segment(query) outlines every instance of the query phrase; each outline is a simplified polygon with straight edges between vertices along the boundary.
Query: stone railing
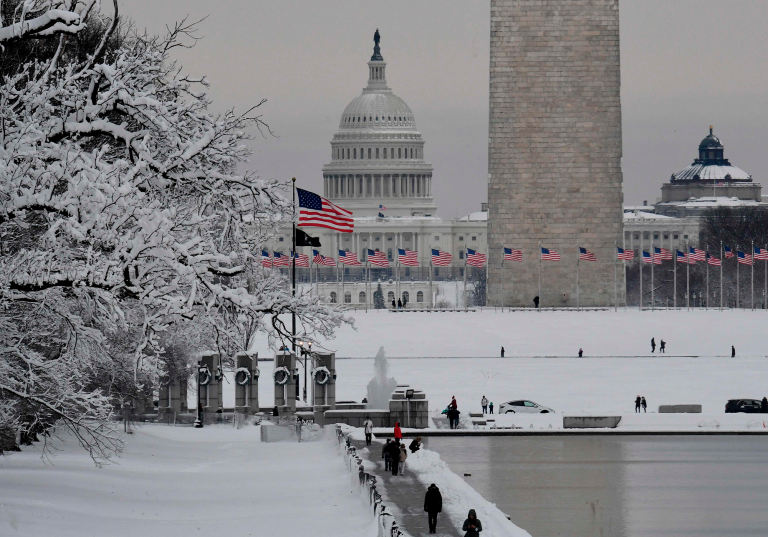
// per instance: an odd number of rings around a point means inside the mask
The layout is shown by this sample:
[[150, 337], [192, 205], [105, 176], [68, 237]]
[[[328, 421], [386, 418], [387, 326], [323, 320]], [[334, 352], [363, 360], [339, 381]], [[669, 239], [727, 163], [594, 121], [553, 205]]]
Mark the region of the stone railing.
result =
[[394, 517], [389, 511], [376, 487], [376, 477], [364, 471], [362, 460], [356, 453], [356, 448], [352, 446], [347, 434], [344, 433], [341, 426], [337, 424], [336, 428], [337, 440], [341, 449], [350, 472], [358, 474], [358, 484], [365, 492], [377, 523], [378, 537], [406, 537], [400, 529]]

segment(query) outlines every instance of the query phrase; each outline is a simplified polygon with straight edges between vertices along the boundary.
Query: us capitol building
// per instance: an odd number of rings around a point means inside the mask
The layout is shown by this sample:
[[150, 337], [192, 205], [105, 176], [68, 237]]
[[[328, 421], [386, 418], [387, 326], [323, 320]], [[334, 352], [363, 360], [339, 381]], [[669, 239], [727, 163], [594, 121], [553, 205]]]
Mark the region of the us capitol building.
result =
[[[482, 210], [454, 220], [444, 220], [436, 216], [437, 208], [433, 195], [433, 167], [425, 159], [425, 140], [417, 129], [414, 115], [409, 106], [387, 86], [386, 63], [380, 51], [378, 29], [374, 37], [374, 52], [368, 64], [368, 83], [360, 95], [353, 99], [343, 111], [338, 129], [331, 142], [331, 161], [323, 167], [323, 196], [340, 206], [354, 212], [354, 233], [341, 233], [321, 228], [303, 229], [321, 241], [320, 254], [338, 260], [338, 250], [354, 252], [362, 264], [367, 260], [367, 248], [385, 252], [390, 264], [388, 270], [371, 266], [371, 288], [367, 291], [362, 268], [341, 265], [339, 270], [333, 267], [321, 267], [316, 269], [297, 268], [297, 280], [306, 283], [319, 281], [317, 288], [320, 296], [331, 302], [348, 304], [354, 307], [372, 307], [374, 290], [380, 282], [385, 302], [390, 307], [393, 299], [404, 298], [414, 307], [430, 307], [434, 299], [429, 292], [429, 266], [432, 248], [448, 252], [453, 256], [451, 267], [433, 267], [433, 282], [464, 281], [465, 247], [487, 254], [487, 207], [483, 204]], [[401, 267], [399, 290], [396, 284], [397, 247], [418, 252], [419, 267]], [[291, 248], [290, 230], [286, 230], [268, 246], [286, 255]], [[298, 252], [312, 256], [312, 247], [299, 247]], [[441, 287], [437, 282], [433, 287], [435, 296]], [[455, 303], [455, 289], [447, 299]], [[344, 285], [342, 289], [340, 270], [344, 270]], [[468, 273], [468, 281], [476, 276]]]

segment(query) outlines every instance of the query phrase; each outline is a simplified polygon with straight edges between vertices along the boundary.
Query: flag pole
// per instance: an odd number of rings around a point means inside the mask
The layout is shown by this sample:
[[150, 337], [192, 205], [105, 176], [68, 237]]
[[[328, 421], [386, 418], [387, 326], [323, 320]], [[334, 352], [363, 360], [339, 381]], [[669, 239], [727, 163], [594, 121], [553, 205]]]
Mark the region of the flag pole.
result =
[[464, 279], [463, 283], [464, 287], [464, 297], [465, 311], [468, 306], [466, 286], [467, 278], [467, 255], [468, 255], [466, 243], [465, 241], [464, 246], [464, 258], [465, 262], [464, 269]]
[[579, 277], [580, 255], [579, 240], [576, 244], [577, 251], [576, 276], [576, 291], [577, 311], [581, 310], [580, 309], [579, 290]]
[[642, 241], [641, 243], [639, 271], [639, 311], [643, 310], [642, 309], [643, 293], [643, 267], [644, 261], [643, 256]]
[[365, 284], [366, 293], [365, 291], [365, 312], [368, 313], [368, 308], [369, 294], [368, 290], [370, 282], [370, 257], [366, 251], [366, 265], [365, 269], [367, 273], [367, 281]]
[[[294, 256], [296, 252], [296, 184], [295, 186], [296, 178], [293, 176], [292, 181], [293, 207], [292, 244]], [[295, 356], [296, 349], [296, 316], [295, 309], [292, 313], [292, 351]], [[292, 258], [292, 297], [295, 297], [296, 293], [296, 271], [295, 260]]]
[[[765, 281], [764, 286], [764, 309], [768, 309], [768, 256], [766, 256], [764, 262], [765, 260], [764, 267], [764, 277]], [[766, 249], [768, 252], [768, 245], [766, 245]]]
[[341, 281], [342, 291], [340, 301], [341, 304], [346, 304], [345, 297], [345, 271], [342, 267], [341, 274]]
[[[614, 311], [616, 312], [618, 307], [617, 296], [617, 257], [614, 260]], [[615, 241], [614, 244], [615, 245], [614, 252], [617, 253], [618, 249], [617, 245], [617, 241]]]
[[651, 249], [651, 267], [652, 271], [651, 276], [651, 310], [654, 311], [655, 303], [655, 293], [654, 295], [655, 287], [654, 269], [655, 267], [655, 247], [652, 242]]
[[723, 249], [723, 244], [721, 240], [720, 249], [720, 312], [723, 308], [723, 266], [724, 262]]
[[[502, 273], [501, 277], [502, 281], [502, 293], [501, 302], [502, 314], [504, 310], [504, 304], [506, 281], [504, 268], [505, 256], [505, 243], [502, 243], [502, 264], [501, 262]], [[490, 249], [489, 254], [490, 256]]]
[[753, 312], [754, 310], [754, 260], [754, 239], [751, 242], [751, 251], [750, 253], [751, 257], [750, 262], [751, 260], [751, 308]]
[[686, 250], [685, 254], [686, 264], [686, 301], [687, 311], [690, 311], [690, 289], [689, 284], [690, 262], [691, 261], [690, 254], [690, 247], [688, 241], [686, 241]]
[[677, 278], [676, 273], [677, 275], [678, 253], [678, 248], [675, 244], [675, 252], [674, 256], [673, 287], [674, 288], [673, 295], [673, 309], [676, 310], [677, 308]]
[[708, 246], [707, 244], [706, 259], [706, 295], [705, 310], [708, 310], [709, 296], [709, 253]]
[[539, 300], [537, 309], [540, 313], [541, 309], [541, 303], [542, 299], [541, 292], [541, 267], [542, 263], [541, 254], [542, 256], [541, 247], [541, 243], [539, 240], [538, 245], [539, 254], [538, 279], [538, 296]]
[[737, 243], [735, 246], [736, 250], [737, 276], [737, 290], [736, 305], [736, 309], [740, 309], [740, 287], [739, 270], [739, 266], [740, 264], [738, 260], [739, 247]]
[[[433, 309], [434, 304], [433, 281], [433, 275], [431, 249], [432, 251], [431, 244], [431, 240], [429, 246], [429, 251], [430, 253], [428, 269], [429, 271], [430, 295], [430, 309]], [[399, 260], [399, 254], [398, 257]]]

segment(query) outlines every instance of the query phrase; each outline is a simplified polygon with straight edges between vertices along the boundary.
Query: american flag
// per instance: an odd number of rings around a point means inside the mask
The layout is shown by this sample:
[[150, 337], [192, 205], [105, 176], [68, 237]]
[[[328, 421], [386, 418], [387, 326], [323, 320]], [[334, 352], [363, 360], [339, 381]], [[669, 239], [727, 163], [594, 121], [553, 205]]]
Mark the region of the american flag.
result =
[[682, 252], [678, 250], [676, 250], [677, 260], [677, 262], [684, 263], [694, 264], [697, 262], [693, 259], [689, 260], [687, 256]]
[[754, 259], [757, 260], [768, 260], [768, 250], [760, 248], [761, 247], [754, 247]]
[[398, 248], [398, 259], [400, 264], [406, 266], [411, 266], [418, 267], [419, 265], [416, 251], [411, 251], [406, 249], [402, 249]]
[[315, 264], [327, 266], [337, 266], [334, 258], [330, 257], [326, 257], [320, 254], [318, 250], [313, 250], [313, 254], [314, 256], [313, 261]]
[[662, 260], [672, 260], [673, 258], [672, 253], [668, 250], [664, 248], [662, 248], [654, 247], [654, 252], [657, 257]]
[[290, 260], [287, 256], [277, 251], [273, 251], [273, 266], [284, 266], [286, 267], [290, 265]]
[[745, 254], [745, 253], [741, 251], [737, 251], [737, 259], [738, 263], [747, 265], [751, 265], [753, 264], [752, 255], [748, 254]]
[[305, 254], [301, 254], [292, 252], [292, 256], [294, 260], [296, 267], [302, 267], [309, 268], [309, 257]]
[[467, 256], [466, 258], [467, 264], [477, 267], [482, 268], [486, 261], [486, 255], [479, 253], [472, 249], [467, 248]]
[[506, 260], [513, 261], [522, 262], [522, 254], [521, 250], [513, 249], [514, 248], [509, 248], [503, 247], [503, 259]]
[[698, 261], [705, 261], [706, 259], [706, 252], [703, 250], [697, 248], [689, 247], [689, 252], [691, 259]]
[[446, 252], [436, 249], [432, 249], [432, 264], [435, 266], [449, 266], [452, 261], [452, 256], [450, 253]]
[[389, 262], [386, 256], [383, 252], [376, 250], [368, 249], [367, 253], [368, 255], [368, 261], [373, 264], [383, 268], [387, 268], [389, 266]]
[[721, 266], [721, 260], [718, 258], [711, 256], [708, 252], [706, 255], [707, 259], [707, 263], [710, 265], [717, 266]]
[[642, 252], [642, 258], [644, 263], [662, 264], [662, 262], [660, 258], [654, 255], [652, 256], [649, 252], [643, 251]]
[[379, 206], [379, 210], [387, 210], [387, 208], [381, 204]]
[[556, 261], [560, 261], [560, 255], [554, 250], [541, 247], [541, 260]]
[[361, 263], [359, 262], [356, 254], [352, 252], [342, 251], [344, 250], [339, 250], [339, 263], [352, 266], [361, 266]]
[[634, 251], [632, 250], [625, 250], [624, 248], [618, 247], [617, 248], [617, 259], [624, 260], [633, 260], [634, 258]]
[[352, 212], [337, 206], [328, 200], [320, 196], [309, 191], [297, 188], [300, 209], [298, 225], [306, 227], [322, 227], [342, 232], [352, 232], [354, 228], [354, 221], [352, 217]]
[[267, 268], [271, 268], [272, 266], [272, 260], [268, 251], [262, 250], [261, 253], [261, 265]]
[[727, 246], [724, 246], [724, 250], [725, 258], [730, 259], [728, 258], [733, 258], [734, 256], [733, 252], [731, 248]]
[[597, 260], [593, 252], [586, 250], [585, 248], [579, 247], [579, 259], [581, 260], [592, 261], [597, 261]]

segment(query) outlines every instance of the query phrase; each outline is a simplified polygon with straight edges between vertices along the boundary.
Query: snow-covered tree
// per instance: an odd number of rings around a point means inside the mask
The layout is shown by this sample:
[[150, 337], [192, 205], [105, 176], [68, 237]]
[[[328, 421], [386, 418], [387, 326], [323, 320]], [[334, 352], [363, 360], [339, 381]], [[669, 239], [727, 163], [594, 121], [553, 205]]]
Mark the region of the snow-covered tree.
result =
[[376, 289], [373, 294], [374, 308], [377, 309], [385, 309], [386, 307], [384, 300], [383, 289], [382, 291], [381, 283], [379, 282]]
[[[290, 221], [293, 215], [286, 194], [287, 184], [237, 171], [251, 153], [246, 143], [253, 130], [267, 127], [256, 113], [259, 105], [241, 114], [233, 110], [212, 114], [205, 79], [188, 76], [171, 60], [170, 53], [195, 28], [179, 23], [163, 39], [133, 34], [107, 55], [103, 50], [117, 24], [108, 24], [102, 39], [86, 61], [66, 60], [66, 35], [82, 30], [98, 8], [97, 2], [23, 0], [19, 5], [19, 16], [0, 30], [0, 42], [32, 36], [59, 36], [59, 47], [45, 66], [31, 61], [3, 78], [0, 93], [0, 422], [29, 432], [57, 421], [68, 426], [97, 461], [108, 457], [121, 443], [108, 426], [112, 407], [111, 395], [92, 383], [96, 373], [139, 375], [159, 371], [160, 336], [174, 323], [202, 322], [224, 339], [246, 347], [260, 330], [275, 342], [291, 335], [280, 314], [296, 313], [302, 338], [330, 337], [344, 317], [308, 294], [291, 297], [281, 276], [254, 263], [253, 255], [280, 225]], [[138, 314], [138, 328], [131, 339], [132, 363], [117, 361], [108, 339], [126, 326], [128, 309]]]

